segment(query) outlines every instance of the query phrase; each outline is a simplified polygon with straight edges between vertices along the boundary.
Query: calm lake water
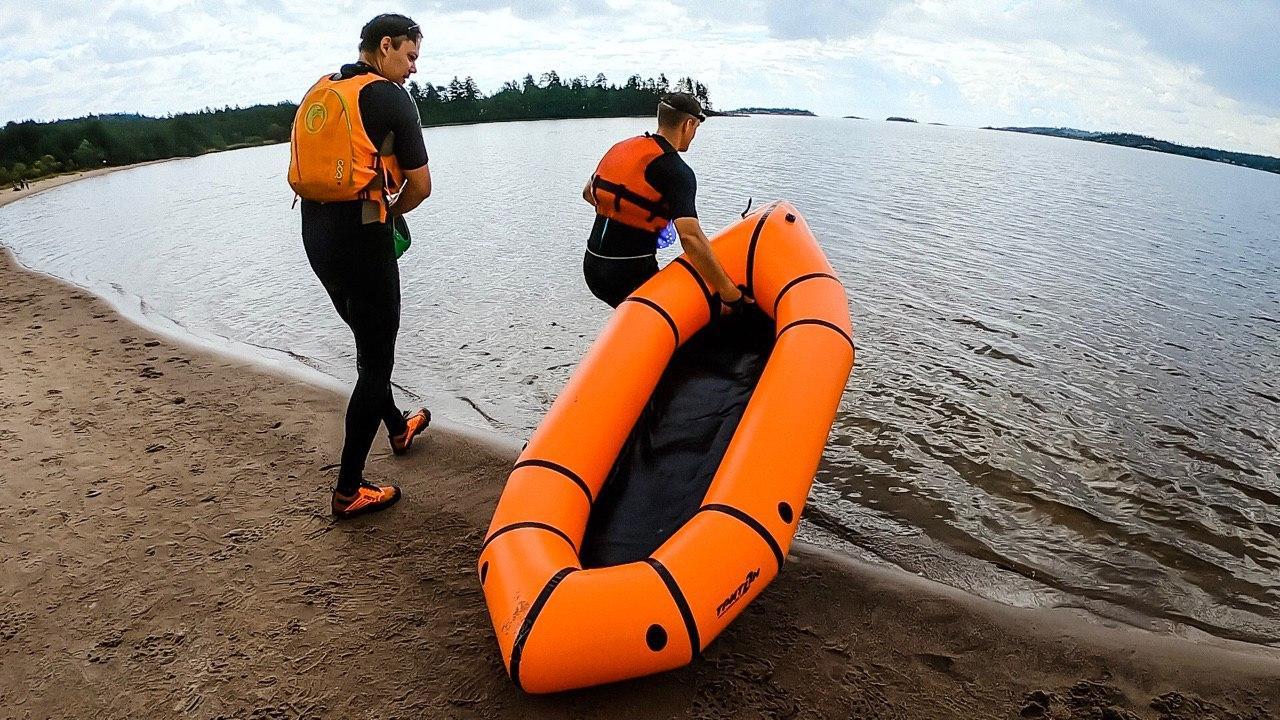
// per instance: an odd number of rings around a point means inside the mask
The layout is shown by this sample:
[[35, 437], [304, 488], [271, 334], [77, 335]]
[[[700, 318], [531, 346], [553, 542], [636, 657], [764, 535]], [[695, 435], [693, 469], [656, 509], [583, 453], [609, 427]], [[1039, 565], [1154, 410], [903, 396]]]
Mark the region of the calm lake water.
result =
[[[1271, 643], [1280, 638], [1280, 176], [1168, 155], [1059, 139], [965, 129], [835, 119], [753, 118], [712, 120], [686, 157], [700, 175], [700, 212], [708, 230], [734, 221], [748, 200], [790, 199], [804, 213], [849, 291], [859, 354], [811, 500], [802, 536], [861, 556], [885, 561], [985, 596], [1022, 605], [1076, 605], [1143, 624]], [[578, 193], [610, 143], [648, 128], [644, 119], [499, 124], [426, 130], [437, 193], [411, 218], [415, 245], [401, 261], [405, 302], [396, 381], [457, 421], [488, 425], [521, 439], [535, 426], [608, 315], [581, 282], [581, 256], [592, 215]], [[99, 291], [161, 323], [202, 337], [280, 351], [340, 379], [354, 376], [351, 339], [306, 263], [286, 182], [287, 147], [277, 145], [164, 163], [71, 184], [0, 209], [0, 238], [25, 264]]]

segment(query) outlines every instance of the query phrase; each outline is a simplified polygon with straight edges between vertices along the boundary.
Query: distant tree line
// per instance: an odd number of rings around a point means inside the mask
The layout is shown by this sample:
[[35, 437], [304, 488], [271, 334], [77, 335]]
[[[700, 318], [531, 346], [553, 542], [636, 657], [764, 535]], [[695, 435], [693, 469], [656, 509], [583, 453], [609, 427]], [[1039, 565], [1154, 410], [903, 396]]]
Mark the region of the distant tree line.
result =
[[582, 75], [564, 81], [555, 71], [544, 73], [538, 81], [531, 75], [504, 83], [499, 91], [489, 96], [482, 94], [472, 77], [454, 78], [446, 85], [409, 83], [408, 90], [416, 102], [424, 125], [429, 126], [448, 124], [520, 120], [613, 117], [654, 114], [659, 98], [667, 92], [678, 91], [693, 94], [709, 109], [710, 101], [706, 86], [687, 77], [671, 83], [665, 75], [645, 80], [634, 74], [622, 85], [610, 84], [605, 75], [599, 73], [594, 80]]
[[[10, 122], [0, 129], [0, 183], [7, 184], [67, 172], [199, 154], [254, 145], [287, 142], [297, 106], [290, 102], [242, 108], [210, 109], [158, 118], [132, 114], [99, 115], [51, 122]], [[536, 79], [531, 75], [505, 83], [499, 91], [486, 97], [471, 77], [453, 79], [446, 85], [409, 83], [407, 90], [417, 104], [424, 126], [517, 120], [607, 117], [653, 114], [660, 96], [670, 90], [694, 93], [708, 110], [711, 106], [706, 86], [687, 77], [672, 83], [662, 74], [655, 80], [634, 75], [621, 85], [611, 84], [602, 73], [593, 80], [581, 75], [565, 81], [553, 70]]]
[[0, 131], [0, 183], [10, 183], [22, 179], [31, 180], [60, 173], [177, 157], [192, 156], [208, 152], [252, 145], [287, 141], [296, 106], [290, 102], [244, 108], [211, 109], [159, 118], [130, 114], [102, 115], [44, 123], [29, 121], [7, 123]]
[[1280, 158], [1254, 154], [1234, 152], [1202, 147], [1190, 147], [1167, 141], [1130, 133], [1112, 133], [1083, 131], [1070, 128], [1026, 127], [1003, 127], [999, 128], [983, 128], [1005, 131], [1045, 135], [1143, 149], [1247, 167], [1273, 173], [1280, 173]]
[[816, 117], [815, 113], [806, 109], [790, 108], [754, 107], [744, 107], [732, 111], [732, 113], [739, 114], [803, 116], [808, 117]]

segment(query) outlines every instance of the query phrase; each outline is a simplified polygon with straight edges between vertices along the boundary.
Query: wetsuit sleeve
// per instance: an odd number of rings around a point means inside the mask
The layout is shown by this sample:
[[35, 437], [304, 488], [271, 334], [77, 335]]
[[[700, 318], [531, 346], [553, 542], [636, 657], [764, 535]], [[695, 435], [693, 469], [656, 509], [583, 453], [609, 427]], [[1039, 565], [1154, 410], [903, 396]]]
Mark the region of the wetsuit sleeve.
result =
[[676, 153], [670, 153], [653, 162], [646, 173], [646, 178], [654, 188], [661, 192], [671, 211], [671, 219], [688, 218], [697, 218], [696, 202], [697, 182], [693, 170]]
[[366, 130], [376, 147], [381, 147], [389, 133], [393, 133], [393, 151], [402, 170], [415, 170], [428, 164], [428, 156], [422, 134], [421, 124], [414, 102], [402, 88], [388, 81], [370, 83], [360, 92], [360, 109]]

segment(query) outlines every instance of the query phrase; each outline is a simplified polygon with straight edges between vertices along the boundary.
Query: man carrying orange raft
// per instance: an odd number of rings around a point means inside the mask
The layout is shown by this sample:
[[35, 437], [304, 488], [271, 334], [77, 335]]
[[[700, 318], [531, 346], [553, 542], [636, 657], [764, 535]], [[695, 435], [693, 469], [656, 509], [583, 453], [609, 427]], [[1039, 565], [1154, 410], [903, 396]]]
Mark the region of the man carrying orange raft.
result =
[[597, 298], [615, 307], [657, 272], [656, 250], [670, 245], [677, 235], [690, 262], [729, 312], [753, 302], [750, 296], [734, 285], [713, 253], [698, 219], [695, 202], [697, 177], [679, 154], [688, 150], [706, 116], [697, 99], [688, 93], [672, 93], [662, 97], [657, 110], [657, 134], [648, 133], [619, 142], [607, 152], [583, 190], [583, 199], [595, 207], [596, 215], [584, 258], [583, 270], [588, 287]]
[[431, 192], [431, 178], [417, 107], [401, 86], [415, 71], [422, 33], [417, 23], [404, 15], [386, 14], [375, 17], [362, 28], [358, 61], [318, 80], [300, 104], [293, 128], [289, 183], [301, 199], [302, 236], [309, 262], [328, 293], [337, 312], [354, 333], [358, 377], [347, 408], [340, 471], [332, 499], [332, 514], [344, 518], [382, 510], [396, 503], [402, 494], [397, 486], [372, 483], [363, 477], [364, 466], [379, 425], [386, 427], [393, 452], [402, 456], [431, 421], [427, 409], [401, 413], [393, 400], [391, 378], [401, 305], [397, 260], [407, 228], [399, 217], [415, 209]]

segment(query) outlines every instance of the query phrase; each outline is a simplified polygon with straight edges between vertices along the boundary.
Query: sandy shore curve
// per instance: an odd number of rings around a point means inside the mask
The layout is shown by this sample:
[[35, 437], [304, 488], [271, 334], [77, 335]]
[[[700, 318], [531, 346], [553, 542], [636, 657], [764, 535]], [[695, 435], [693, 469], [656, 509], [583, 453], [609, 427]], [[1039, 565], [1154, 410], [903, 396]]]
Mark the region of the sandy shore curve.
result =
[[[326, 508], [342, 437], [343, 394], [154, 333], [119, 316], [92, 293], [20, 267], [7, 251], [0, 252], [0, 707], [0, 717], [328, 718], [333, 717], [548, 718], [1041, 718], [1260, 719], [1280, 712], [1280, 650], [1216, 640], [1196, 641], [1123, 627], [1073, 610], [1012, 609], [893, 569], [869, 565], [799, 544], [781, 578], [690, 667], [660, 676], [556, 697], [530, 697], [515, 691], [501, 666], [474, 567], [477, 548], [518, 446], [456, 426], [433, 430], [408, 458], [395, 458], [380, 438], [369, 463], [371, 476], [402, 484], [406, 500], [384, 515], [338, 525]], [[22, 193], [0, 191], [0, 206], [76, 178], [41, 181]]]

